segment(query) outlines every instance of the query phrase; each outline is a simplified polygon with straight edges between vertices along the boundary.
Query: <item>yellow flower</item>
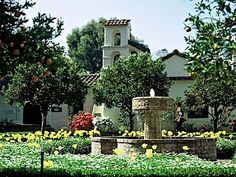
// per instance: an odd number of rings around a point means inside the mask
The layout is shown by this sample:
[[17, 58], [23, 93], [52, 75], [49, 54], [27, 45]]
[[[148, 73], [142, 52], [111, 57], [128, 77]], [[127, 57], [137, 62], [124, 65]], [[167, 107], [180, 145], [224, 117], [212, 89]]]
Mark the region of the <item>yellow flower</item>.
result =
[[153, 149], [146, 149], [146, 153], [145, 154], [147, 158], [152, 158], [153, 156]]
[[193, 133], [189, 133], [188, 135], [189, 137], [193, 137]]
[[47, 138], [49, 136], [49, 132], [48, 131], [44, 131], [44, 138]]
[[166, 130], [162, 130], [162, 136], [165, 137], [167, 132]]
[[216, 138], [215, 134], [211, 134], [210, 137], [211, 138]]
[[33, 145], [32, 143], [28, 143], [27, 145], [30, 149], [31, 147], [32, 149]]
[[77, 149], [78, 144], [77, 146], [77, 144], [74, 144], [71, 146], [75, 149]]
[[82, 130], [77, 130], [74, 132], [74, 136], [79, 135], [81, 137], [83, 137], [84, 133], [84, 131]]
[[127, 133], [123, 133], [122, 135], [123, 137], [127, 136]]
[[223, 129], [222, 134], [225, 135], [226, 133], [225, 129], [224, 131]]
[[93, 131], [94, 136], [100, 136], [100, 131], [99, 131], [95, 128], [91, 131]]
[[215, 138], [220, 138], [220, 133], [218, 132], [216, 133], [215, 134]]
[[178, 132], [178, 135], [176, 136], [180, 137], [182, 134], [182, 132]]
[[137, 153], [136, 152], [132, 152], [130, 155], [131, 160], [135, 160], [137, 156]]
[[46, 161], [43, 162], [43, 167], [46, 168], [52, 168], [53, 166], [53, 162], [50, 160]]
[[42, 132], [40, 131], [36, 131], [35, 134], [37, 136], [42, 136]]
[[0, 144], [0, 150], [3, 149], [4, 145], [2, 144]]
[[36, 148], [40, 148], [40, 144], [39, 143], [35, 143], [34, 146]]
[[123, 150], [116, 148], [114, 150], [113, 148], [113, 152], [116, 154], [114, 155], [119, 155], [123, 152], [121, 151]]
[[182, 148], [184, 151], [188, 151], [190, 148], [187, 146], [182, 146]]
[[21, 137], [18, 137], [17, 141], [20, 142], [22, 142]]
[[147, 148], [147, 144], [145, 142], [143, 145], [142, 143], [142, 148], [146, 149]]
[[194, 134], [199, 135], [200, 135], [200, 132], [197, 132]]
[[59, 151], [55, 150], [57, 151], [54, 151], [54, 154], [57, 155], [59, 154]]
[[233, 138], [233, 134], [230, 134], [229, 137], [231, 140]]
[[152, 149], [155, 150], [157, 149], [157, 146], [156, 145], [152, 145]]
[[173, 134], [173, 132], [169, 131], [168, 130], [167, 135], [171, 137]]

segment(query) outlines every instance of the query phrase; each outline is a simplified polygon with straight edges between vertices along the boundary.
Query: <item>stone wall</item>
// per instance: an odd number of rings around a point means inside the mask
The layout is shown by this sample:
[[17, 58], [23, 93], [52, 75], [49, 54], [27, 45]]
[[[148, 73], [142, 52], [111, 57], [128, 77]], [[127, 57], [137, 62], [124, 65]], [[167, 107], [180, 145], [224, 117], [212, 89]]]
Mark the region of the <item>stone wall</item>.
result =
[[92, 148], [91, 150], [92, 154], [113, 154], [113, 149], [117, 148], [117, 139], [109, 137], [93, 137], [92, 140]]
[[[113, 149], [117, 148], [121, 150], [123, 154], [129, 154], [129, 153], [134, 151], [140, 153], [144, 153], [145, 149], [142, 148], [142, 144], [146, 144], [149, 146], [146, 148], [151, 148], [152, 145], [157, 145], [157, 149], [154, 151], [158, 153], [167, 152], [186, 153], [196, 155], [201, 158], [209, 160], [215, 160], [217, 159], [216, 148], [216, 139], [212, 138], [180, 138], [158, 139], [151, 139], [153, 140], [139, 139], [120, 138], [108, 137], [97, 137], [92, 139], [92, 154], [113, 154]], [[187, 146], [190, 148], [187, 152], [182, 149], [183, 146]]]

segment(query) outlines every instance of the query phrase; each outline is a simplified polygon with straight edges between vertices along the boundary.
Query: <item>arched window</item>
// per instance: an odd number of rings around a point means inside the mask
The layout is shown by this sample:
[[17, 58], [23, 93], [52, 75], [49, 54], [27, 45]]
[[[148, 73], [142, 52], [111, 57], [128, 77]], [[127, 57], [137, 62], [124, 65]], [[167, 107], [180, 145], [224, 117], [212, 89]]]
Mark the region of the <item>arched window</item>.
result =
[[118, 46], [121, 45], [121, 36], [119, 32], [118, 32], [114, 34], [114, 46]]

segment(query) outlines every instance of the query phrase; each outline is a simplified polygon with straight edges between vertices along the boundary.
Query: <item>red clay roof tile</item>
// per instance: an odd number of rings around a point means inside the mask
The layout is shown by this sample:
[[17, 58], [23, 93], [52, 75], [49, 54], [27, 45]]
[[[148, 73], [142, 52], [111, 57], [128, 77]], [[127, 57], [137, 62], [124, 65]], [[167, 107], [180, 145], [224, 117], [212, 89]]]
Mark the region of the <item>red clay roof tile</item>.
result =
[[122, 25], [127, 25], [128, 24], [130, 20], [128, 19], [113, 19], [111, 20], [107, 20], [105, 24], [105, 26], [109, 26]]

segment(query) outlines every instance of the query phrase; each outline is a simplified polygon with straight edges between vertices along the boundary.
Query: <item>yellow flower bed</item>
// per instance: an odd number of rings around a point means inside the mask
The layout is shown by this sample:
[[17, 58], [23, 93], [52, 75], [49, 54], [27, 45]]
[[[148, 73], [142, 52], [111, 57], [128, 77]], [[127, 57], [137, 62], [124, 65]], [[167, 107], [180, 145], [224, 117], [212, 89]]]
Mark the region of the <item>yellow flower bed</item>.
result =
[[[74, 132], [68, 131], [63, 129], [56, 132], [51, 131], [53, 132], [44, 131], [44, 133], [40, 132], [42, 131], [37, 131], [33, 133], [29, 132], [30, 133], [21, 133], [23, 134], [15, 133], [4, 133], [0, 134], [0, 141], [2, 141], [13, 142], [13, 143], [17, 142], [21, 143], [22, 142], [27, 142], [29, 147], [32, 147], [39, 148], [37, 144], [39, 142], [46, 139], [49, 140], [53, 140], [66, 139], [70, 136], [74, 136], [74, 137], [78, 136], [83, 137], [89, 137], [91, 138], [95, 136], [99, 136], [100, 134], [100, 132], [98, 130], [94, 129], [90, 131], [81, 130], [77, 130]], [[35, 141], [36, 143], [36, 144], [34, 143]]]
[[[226, 135], [227, 132], [225, 131], [219, 131], [215, 133], [213, 131], [207, 132], [191, 132], [189, 133], [184, 131], [180, 132], [179, 131], [177, 135], [175, 135], [172, 131], [168, 130], [162, 130], [162, 137], [168, 137], [166, 138], [177, 137], [200, 137], [217, 138], [217, 139], [219, 138]], [[132, 131], [130, 132], [127, 130], [126, 129], [122, 135], [122, 136], [127, 137], [142, 137], [144, 136], [144, 132], [140, 131]], [[230, 134], [229, 137], [231, 139], [235, 136], [232, 134]]]

